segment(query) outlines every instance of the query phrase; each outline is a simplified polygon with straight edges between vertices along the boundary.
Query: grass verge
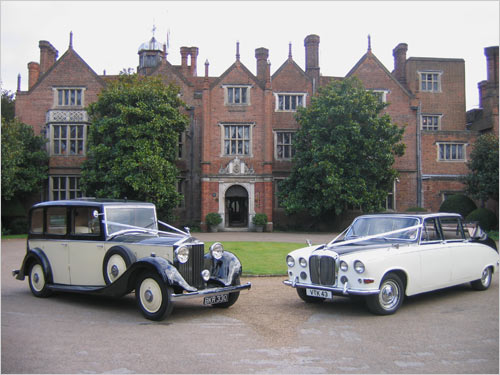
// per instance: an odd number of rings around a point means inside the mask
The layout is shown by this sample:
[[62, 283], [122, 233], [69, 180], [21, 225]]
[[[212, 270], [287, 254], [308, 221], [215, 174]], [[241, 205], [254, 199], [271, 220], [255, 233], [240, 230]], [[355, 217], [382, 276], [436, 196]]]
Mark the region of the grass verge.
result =
[[[286, 255], [293, 250], [306, 246], [298, 243], [268, 242], [228, 242], [224, 241], [223, 243], [225, 250], [234, 253], [241, 261], [243, 268], [243, 275], [251, 276], [262, 275], [268, 276], [269, 275], [274, 276], [287, 275]], [[208, 249], [213, 242], [207, 242], [204, 247]]]

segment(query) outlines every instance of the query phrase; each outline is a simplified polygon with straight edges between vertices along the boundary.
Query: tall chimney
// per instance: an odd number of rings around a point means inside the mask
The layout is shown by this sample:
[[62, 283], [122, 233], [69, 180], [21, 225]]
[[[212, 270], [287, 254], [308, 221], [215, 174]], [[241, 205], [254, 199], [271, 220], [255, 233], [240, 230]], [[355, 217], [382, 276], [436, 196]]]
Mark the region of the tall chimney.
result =
[[494, 83], [498, 85], [499, 79], [498, 75], [499, 63], [499, 49], [498, 45], [493, 47], [489, 47], [484, 49], [485, 54], [487, 63], [487, 78], [488, 82]]
[[199, 49], [196, 47], [192, 47], [190, 48], [191, 62], [190, 71], [192, 76], [195, 77], [197, 76], [197, 60]]
[[28, 79], [28, 90], [29, 90], [35, 85], [38, 80], [40, 73], [40, 64], [36, 62], [32, 62], [28, 63], [28, 70], [29, 74]]
[[256, 64], [257, 77], [260, 81], [265, 82], [267, 73], [267, 61], [269, 56], [269, 52], [268, 49], [262, 47], [255, 50]]
[[39, 41], [40, 55], [40, 74], [43, 74], [49, 70], [55, 62], [58, 56], [58, 51], [47, 41]]
[[405, 43], [400, 43], [393, 49], [394, 63], [394, 73], [395, 77], [401, 84], [405, 85], [407, 84], [406, 75], [406, 53], [408, 49], [408, 45]]
[[181, 69], [184, 74], [186, 74], [188, 71], [187, 61], [189, 53], [189, 48], [187, 47], [182, 47], [180, 48], [181, 58]]
[[315, 86], [318, 87], [319, 85], [320, 68], [319, 65], [319, 48], [320, 36], [312, 34], [307, 36], [304, 41], [305, 50], [305, 54], [306, 74], [310, 77], [315, 80]]

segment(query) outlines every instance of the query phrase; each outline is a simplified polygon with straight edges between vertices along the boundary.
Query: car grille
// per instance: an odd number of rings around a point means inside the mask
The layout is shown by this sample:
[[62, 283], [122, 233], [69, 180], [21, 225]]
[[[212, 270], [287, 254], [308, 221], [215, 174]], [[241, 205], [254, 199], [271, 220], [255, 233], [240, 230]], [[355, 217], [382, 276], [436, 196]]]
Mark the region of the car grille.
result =
[[182, 264], [178, 264], [178, 270], [187, 283], [193, 287], [200, 288], [204, 286], [204, 282], [202, 278], [201, 273], [203, 269], [204, 263], [204, 244], [199, 244], [191, 245], [187, 244], [186, 246], [190, 249], [189, 258], [188, 262]]
[[322, 256], [314, 255], [310, 257], [309, 262], [310, 275], [312, 283], [316, 284], [325, 285], [335, 285], [335, 259], [330, 256]]

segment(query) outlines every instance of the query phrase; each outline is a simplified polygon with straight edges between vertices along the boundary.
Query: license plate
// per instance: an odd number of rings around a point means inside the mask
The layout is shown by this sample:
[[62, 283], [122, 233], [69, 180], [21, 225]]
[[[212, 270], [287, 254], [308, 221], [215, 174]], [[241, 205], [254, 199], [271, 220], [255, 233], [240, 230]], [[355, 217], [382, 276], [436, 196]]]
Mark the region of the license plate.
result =
[[323, 298], [332, 298], [332, 292], [323, 290], [311, 289], [307, 288], [306, 290], [306, 294], [309, 296]]
[[220, 294], [222, 295], [218, 295], [207, 297], [204, 298], [204, 305], [210, 305], [217, 304], [221, 303], [228, 302], [228, 294]]

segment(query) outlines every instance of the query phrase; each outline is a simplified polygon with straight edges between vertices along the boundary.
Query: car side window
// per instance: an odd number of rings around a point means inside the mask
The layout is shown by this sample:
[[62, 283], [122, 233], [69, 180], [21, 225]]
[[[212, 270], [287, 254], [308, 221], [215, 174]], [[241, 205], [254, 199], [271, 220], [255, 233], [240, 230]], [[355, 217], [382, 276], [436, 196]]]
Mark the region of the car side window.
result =
[[457, 217], [449, 217], [444, 218], [440, 218], [441, 227], [445, 241], [461, 241], [465, 240], [465, 235], [461, 224], [461, 220]]
[[34, 210], [33, 209], [31, 216], [30, 229], [30, 233], [35, 234], [42, 234], [43, 232], [43, 208], [39, 208]]
[[441, 240], [436, 219], [432, 218], [433, 219], [426, 219], [423, 226], [422, 231], [422, 242], [434, 242], [439, 241]]
[[49, 207], [46, 211], [47, 234], [66, 235], [67, 233], [67, 216], [66, 207]]
[[97, 236], [101, 234], [99, 219], [94, 217], [93, 212], [97, 209], [94, 207], [75, 207], [72, 211], [72, 234], [79, 235], [92, 235]]

